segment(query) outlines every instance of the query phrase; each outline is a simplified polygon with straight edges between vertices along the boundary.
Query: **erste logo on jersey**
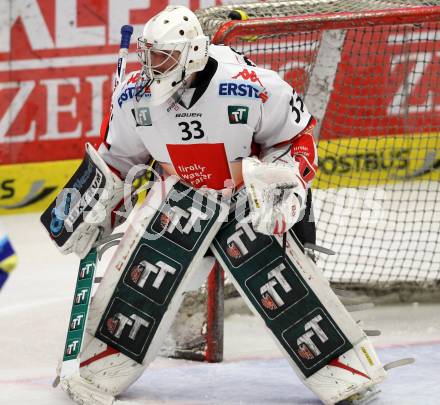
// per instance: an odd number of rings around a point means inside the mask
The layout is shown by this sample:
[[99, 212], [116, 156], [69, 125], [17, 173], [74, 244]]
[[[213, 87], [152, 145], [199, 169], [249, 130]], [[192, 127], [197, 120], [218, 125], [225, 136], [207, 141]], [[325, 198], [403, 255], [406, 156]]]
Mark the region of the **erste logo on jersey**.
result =
[[244, 97], [254, 99], [261, 99], [264, 104], [269, 99], [268, 93], [255, 71], [244, 68], [241, 72], [232, 77], [232, 79], [240, 79], [242, 80], [231, 82], [220, 82], [219, 87], [219, 95], [221, 96]]

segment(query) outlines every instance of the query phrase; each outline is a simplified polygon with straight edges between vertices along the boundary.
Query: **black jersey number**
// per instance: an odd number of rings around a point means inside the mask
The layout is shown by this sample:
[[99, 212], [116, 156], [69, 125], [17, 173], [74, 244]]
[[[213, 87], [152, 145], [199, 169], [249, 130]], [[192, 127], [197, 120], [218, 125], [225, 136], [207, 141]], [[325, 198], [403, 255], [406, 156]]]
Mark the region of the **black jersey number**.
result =
[[178, 124], [181, 129], [182, 133], [186, 134], [185, 135], [182, 139], [183, 141], [187, 141], [193, 138], [195, 139], [199, 139], [203, 138], [205, 134], [201, 127], [201, 123], [202, 122], [194, 120], [196, 121], [191, 121], [190, 123], [184, 122], [179, 122]]
[[[292, 109], [292, 113], [295, 112], [296, 114], [295, 123], [299, 123], [301, 119], [301, 113], [304, 113], [304, 104], [301, 98], [294, 91], [289, 103]], [[299, 103], [299, 109], [297, 105], [297, 104]]]

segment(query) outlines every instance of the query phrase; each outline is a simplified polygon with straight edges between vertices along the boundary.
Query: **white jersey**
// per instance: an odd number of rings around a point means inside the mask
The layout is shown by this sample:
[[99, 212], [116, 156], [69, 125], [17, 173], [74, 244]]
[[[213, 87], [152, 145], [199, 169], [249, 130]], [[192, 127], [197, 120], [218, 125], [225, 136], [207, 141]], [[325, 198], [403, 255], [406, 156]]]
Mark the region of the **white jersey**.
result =
[[253, 66], [248, 60], [228, 47], [211, 45], [209, 49], [209, 61], [203, 72], [199, 72], [192, 88], [186, 89], [179, 100], [170, 99], [162, 105], [152, 106], [148, 104], [148, 88], [139, 101], [135, 96], [135, 85], [140, 72], [134, 72], [115, 90], [112, 100], [112, 115], [105, 140], [99, 148], [99, 153], [108, 164], [121, 172], [124, 177], [133, 165], [147, 162], [150, 157], [165, 165], [172, 166], [176, 174], [183, 180], [197, 187], [205, 186], [220, 190], [231, 177], [231, 164], [251, 155], [251, 145], [255, 142], [262, 150], [292, 139], [308, 125], [311, 116], [296, 92], [273, 71]]

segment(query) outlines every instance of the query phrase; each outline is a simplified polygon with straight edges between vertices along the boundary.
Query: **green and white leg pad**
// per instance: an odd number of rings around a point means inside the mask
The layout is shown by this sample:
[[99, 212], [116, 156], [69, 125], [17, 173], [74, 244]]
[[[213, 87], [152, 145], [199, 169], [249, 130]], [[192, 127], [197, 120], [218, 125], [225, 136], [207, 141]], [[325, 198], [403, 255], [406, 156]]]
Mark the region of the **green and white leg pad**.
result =
[[177, 312], [186, 290], [190, 289], [191, 279], [205, 253], [219, 229], [228, 209], [214, 197], [209, 197], [170, 178], [164, 182], [156, 184], [150, 191], [147, 198], [132, 220], [114, 255], [111, 260], [91, 304], [80, 360], [80, 373], [62, 382], [62, 386], [77, 402], [87, 404], [107, 404], [134, 382], [156, 355]]
[[386, 373], [377, 356], [369, 339], [353, 319], [330, 288], [329, 284], [314, 263], [302, 250], [294, 235], [288, 234], [286, 255], [281, 246], [281, 238], [265, 235], [254, 231], [250, 222], [242, 219], [248, 214], [247, 199], [239, 197], [245, 193], [239, 193], [235, 213], [231, 214], [216, 236], [211, 249], [252, 311], [265, 323], [270, 333], [296, 372], [306, 385], [326, 404], [333, 404], [385, 379]]

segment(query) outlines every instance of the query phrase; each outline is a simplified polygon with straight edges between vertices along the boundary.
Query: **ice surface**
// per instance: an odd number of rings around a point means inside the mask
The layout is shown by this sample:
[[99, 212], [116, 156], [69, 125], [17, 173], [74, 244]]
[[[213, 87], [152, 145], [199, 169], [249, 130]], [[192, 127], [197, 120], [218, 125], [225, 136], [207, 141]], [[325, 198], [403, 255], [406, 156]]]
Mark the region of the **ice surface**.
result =
[[[62, 391], [51, 387], [57, 362], [63, 348], [78, 262], [76, 258], [59, 254], [40, 228], [37, 215], [1, 217], [4, 228], [9, 234], [19, 256], [19, 266], [12, 274], [0, 294], [0, 405], [60, 405], [73, 403]], [[209, 404], [254, 405], [285, 404], [294, 405], [319, 404], [312, 394], [301, 384], [261, 325], [254, 317], [246, 315], [234, 315], [227, 318], [225, 328], [225, 362], [220, 364], [204, 364], [162, 358], [158, 358], [144, 374], [120, 399], [121, 404], [167, 404], [190, 405]], [[407, 304], [381, 307], [355, 314], [366, 329], [382, 329], [382, 336], [373, 338], [384, 363], [404, 357], [416, 357], [416, 364], [390, 371], [389, 379], [382, 386], [382, 394], [374, 405], [440, 405], [440, 305]]]

